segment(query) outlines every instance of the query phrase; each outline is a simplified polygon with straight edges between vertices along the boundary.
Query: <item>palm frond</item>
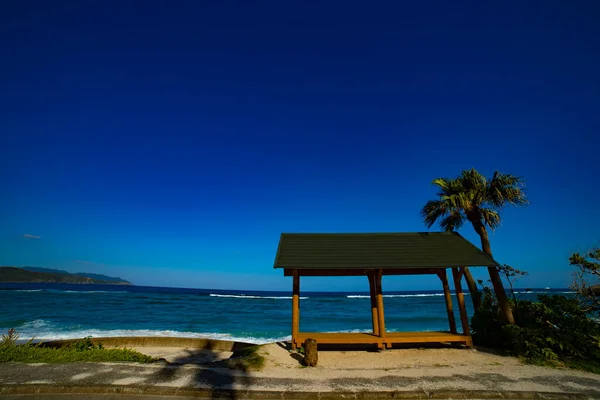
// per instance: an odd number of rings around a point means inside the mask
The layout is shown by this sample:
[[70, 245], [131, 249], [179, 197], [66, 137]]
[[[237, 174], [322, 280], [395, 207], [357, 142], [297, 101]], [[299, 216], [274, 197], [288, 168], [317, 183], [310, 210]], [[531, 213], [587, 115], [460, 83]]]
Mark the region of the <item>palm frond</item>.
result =
[[420, 212], [425, 225], [429, 228], [438, 222], [443, 230], [451, 231], [460, 228], [468, 217], [473, 221], [480, 220], [493, 231], [501, 225], [500, 209], [505, 205], [509, 204], [517, 206], [529, 203], [525, 194], [523, 178], [508, 174], [503, 174], [496, 171], [490, 180], [473, 168], [464, 171], [456, 178], [437, 178], [431, 182], [438, 188], [438, 199], [429, 201]]
[[501, 226], [501, 218], [498, 212], [492, 209], [488, 208], [480, 208], [479, 211], [485, 224], [493, 230]]
[[487, 184], [487, 179], [483, 175], [473, 168], [472, 169], [463, 171], [457, 180], [461, 182], [461, 191], [469, 200], [470, 207], [474, 207], [483, 203], [484, 203]]
[[432, 184], [438, 187], [440, 191], [437, 195], [448, 193], [451, 189], [452, 184], [452, 180], [447, 178], [437, 178], [432, 181]]
[[421, 215], [426, 226], [429, 228], [435, 224], [437, 220], [442, 218], [448, 213], [447, 206], [445, 202], [440, 200], [429, 200], [426, 204], [421, 211]]
[[486, 201], [495, 207], [500, 208], [507, 204], [518, 206], [529, 204], [529, 201], [526, 196], [524, 189], [525, 186], [523, 178], [508, 174], [504, 174], [496, 171], [487, 188], [486, 195]]
[[451, 231], [455, 231], [459, 229], [463, 225], [465, 218], [460, 211], [456, 210], [452, 210], [446, 217], [441, 220], [440, 225], [443, 230], [448, 232]]
[[470, 190], [465, 189], [465, 188], [459, 180], [452, 183], [451, 190], [445, 194], [439, 193], [440, 199], [447, 203], [449, 209], [454, 209], [463, 210], [466, 212], [471, 209], [480, 203], [477, 200], [477, 195]]

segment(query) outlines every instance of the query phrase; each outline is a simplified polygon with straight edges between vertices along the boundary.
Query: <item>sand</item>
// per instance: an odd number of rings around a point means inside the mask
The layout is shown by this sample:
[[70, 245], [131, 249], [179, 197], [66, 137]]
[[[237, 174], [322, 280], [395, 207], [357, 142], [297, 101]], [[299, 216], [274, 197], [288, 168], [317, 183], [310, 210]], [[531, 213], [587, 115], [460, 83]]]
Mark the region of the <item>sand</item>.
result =
[[[257, 382], [265, 382], [266, 388], [284, 387], [293, 391], [376, 391], [387, 390], [420, 391], [453, 390], [475, 391], [482, 390], [505, 391], [574, 392], [596, 390], [600, 393], [600, 376], [580, 371], [533, 366], [521, 363], [517, 358], [504, 356], [483, 350], [460, 348], [414, 348], [386, 350], [381, 352], [361, 350], [331, 351], [319, 351], [318, 367], [309, 368], [302, 365], [300, 355], [287, 349], [288, 343], [275, 343], [262, 346], [261, 351], [267, 361], [261, 371], [231, 372], [239, 378], [250, 378]], [[231, 356], [232, 352], [222, 351], [194, 350], [189, 348], [159, 347], [138, 347], [137, 350], [149, 355], [162, 357], [169, 361], [186, 367], [195, 360], [200, 364], [210, 368], [206, 363], [226, 359]], [[230, 374], [222, 369], [215, 363], [217, 373]]]

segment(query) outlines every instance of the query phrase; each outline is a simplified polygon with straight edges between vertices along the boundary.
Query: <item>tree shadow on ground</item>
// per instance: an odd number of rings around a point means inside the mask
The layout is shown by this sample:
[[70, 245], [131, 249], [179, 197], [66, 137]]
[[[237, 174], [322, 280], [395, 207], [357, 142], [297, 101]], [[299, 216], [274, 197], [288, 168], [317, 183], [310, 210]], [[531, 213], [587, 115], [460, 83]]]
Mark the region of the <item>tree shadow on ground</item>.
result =
[[165, 386], [195, 388], [207, 392], [206, 397], [217, 399], [238, 399], [240, 389], [248, 390], [252, 381], [250, 377], [250, 368], [243, 361], [243, 350], [253, 346], [249, 344], [234, 343], [230, 357], [228, 352], [224, 352], [222, 346], [209, 342], [203, 349], [187, 349], [184, 354], [169, 361], [163, 359], [159, 360], [165, 365], [153, 376], [154, 380]]

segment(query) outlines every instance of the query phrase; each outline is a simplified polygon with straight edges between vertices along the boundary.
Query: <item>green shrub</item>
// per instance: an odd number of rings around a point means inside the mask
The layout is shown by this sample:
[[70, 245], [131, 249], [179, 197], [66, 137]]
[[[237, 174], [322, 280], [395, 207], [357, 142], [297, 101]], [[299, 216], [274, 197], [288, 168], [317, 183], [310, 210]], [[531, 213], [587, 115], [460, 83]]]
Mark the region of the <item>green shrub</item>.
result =
[[228, 368], [246, 371], [258, 371], [263, 368], [265, 363], [265, 359], [261, 351], [262, 346], [259, 345], [249, 346], [235, 352], [227, 362]]
[[48, 363], [89, 362], [136, 362], [147, 363], [155, 360], [151, 357], [129, 349], [106, 349], [100, 344], [94, 345], [89, 337], [71, 344], [58, 348], [44, 347], [40, 344], [33, 344], [31, 340], [24, 344], [16, 344], [19, 335], [12, 328], [7, 335], [2, 335], [2, 340], [0, 343], [0, 362]]
[[511, 300], [516, 325], [508, 325], [503, 322], [490, 290], [484, 294], [483, 306], [474, 315], [472, 321], [473, 337], [475, 344], [499, 349], [508, 354], [519, 356], [527, 362], [540, 365], [563, 365], [600, 373], [600, 324], [589, 316], [577, 300], [556, 295], [552, 296], [540, 295], [537, 301]]

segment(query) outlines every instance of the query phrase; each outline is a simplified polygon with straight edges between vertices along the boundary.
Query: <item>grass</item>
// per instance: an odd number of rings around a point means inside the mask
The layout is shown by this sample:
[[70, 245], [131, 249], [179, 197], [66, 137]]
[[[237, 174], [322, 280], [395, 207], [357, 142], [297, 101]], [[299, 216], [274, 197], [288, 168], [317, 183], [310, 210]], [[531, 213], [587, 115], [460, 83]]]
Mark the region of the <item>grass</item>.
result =
[[235, 369], [239, 370], [248, 371], [252, 370], [257, 371], [261, 370], [265, 364], [265, 358], [260, 350], [262, 349], [262, 346], [257, 345], [253, 346], [246, 347], [234, 353], [231, 358], [227, 360], [227, 364], [231, 369]]
[[19, 335], [12, 328], [7, 335], [2, 335], [2, 340], [0, 343], [0, 362], [44, 363], [98, 362], [133, 362], [148, 363], [154, 361], [154, 358], [129, 349], [106, 349], [100, 344], [93, 344], [89, 337], [74, 343], [61, 347], [56, 348], [44, 347], [41, 343], [33, 344], [31, 340], [24, 344], [16, 344]]

